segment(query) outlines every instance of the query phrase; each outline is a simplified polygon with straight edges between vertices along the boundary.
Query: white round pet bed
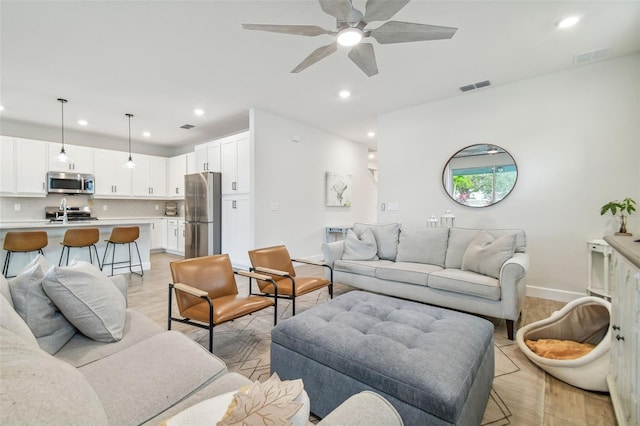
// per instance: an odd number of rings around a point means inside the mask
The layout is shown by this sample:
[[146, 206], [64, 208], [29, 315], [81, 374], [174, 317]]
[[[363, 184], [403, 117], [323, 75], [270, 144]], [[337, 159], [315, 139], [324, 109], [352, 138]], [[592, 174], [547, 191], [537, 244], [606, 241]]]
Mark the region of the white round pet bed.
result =
[[[519, 329], [516, 337], [517, 343], [525, 355], [533, 362], [550, 374], [572, 385], [586, 390], [607, 392], [606, 377], [609, 365], [609, 351], [611, 343], [610, 329], [611, 305], [608, 301], [595, 297], [583, 297], [570, 302], [560, 310], [555, 312], [548, 318], [527, 325]], [[588, 343], [596, 345], [587, 355], [574, 359], [552, 359], [539, 356], [526, 345], [525, 340], [549, 339], [568, 340], [580, 343]]]

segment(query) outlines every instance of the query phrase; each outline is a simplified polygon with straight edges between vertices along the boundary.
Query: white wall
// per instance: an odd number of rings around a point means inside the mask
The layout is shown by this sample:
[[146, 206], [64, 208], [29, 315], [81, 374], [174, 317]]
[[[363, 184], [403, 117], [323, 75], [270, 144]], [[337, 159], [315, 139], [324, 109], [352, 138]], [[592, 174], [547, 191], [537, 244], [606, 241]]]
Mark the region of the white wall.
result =
[[[286, 244], [292, 256], [301, 257], [319, 256], [326, 226], [351, 225], [356, 221], [375, 222], [376, 187], [367, 170], [368, 158], [367, 147], [285, 118], [255, 108], [250, 115], [254, 147], [254, 193], [255, 247], [263, 247], [282, 243]], [[353, 175], [352, 207], [325, 207], [325, 175], [327, 171]], [[278, 210], [271, 210], [272, 203], [278, 204]], [[295, 137], [300, 142], [292, 142]]]
[[[584, 293], [587, 280], [587, 258], [586, 241], [616, 231], [619, 223], [610, 217], [600, 217], [600, 206], [611, 200], [631, 197], [640, 203], [640, 54], [625, 57], [539, 76], [531, 79], [463, 94], [452, 98], [382, 115], [378, 124], [379, 184], [378, 203], [399, 202], [399, 211], [378, 211], [378, 222], [401, 222], [407, 225], [424, 226], [430, 214], [439, 216], [448, 208], [457, 216], [456, 227], [521, 228], [527, 232], [531, 266], [528, 274], [529, 294], [566, 299], [576, 295], [562, 292]], [[459, 205], [448, 197], [442, 187], [442, 170], [450, 156], [461, 148], [476, 143], [496, 144], [509, 151], [518, 165], [518, 178], [514, 191], [499, 204], [486, 208], [472, 208]], [[628, 230], [639, 236], [640, 222], [637, 211], [629, 220]], [[560, 290], [551, 295], [546, 289]]]

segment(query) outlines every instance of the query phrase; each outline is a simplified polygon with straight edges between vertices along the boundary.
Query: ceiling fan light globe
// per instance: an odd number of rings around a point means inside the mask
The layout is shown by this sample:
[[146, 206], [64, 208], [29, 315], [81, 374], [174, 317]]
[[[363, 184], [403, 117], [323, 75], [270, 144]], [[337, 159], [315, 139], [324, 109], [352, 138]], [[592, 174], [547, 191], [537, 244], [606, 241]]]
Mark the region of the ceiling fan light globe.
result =
[[363, 32], [358, 28], [351, 27], [342, 30], [338, 33], [337, 38], [337, 42], [342, 46], [348, 47], [356, 45], [360, 43], [363, 37]]

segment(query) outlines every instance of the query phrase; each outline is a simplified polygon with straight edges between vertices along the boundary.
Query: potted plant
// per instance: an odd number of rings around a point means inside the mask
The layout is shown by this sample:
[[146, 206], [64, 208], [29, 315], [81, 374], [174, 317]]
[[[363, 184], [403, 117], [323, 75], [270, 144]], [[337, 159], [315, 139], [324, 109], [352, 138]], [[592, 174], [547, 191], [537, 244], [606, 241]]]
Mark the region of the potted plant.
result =
[[636, 202], [630, 198], [626, 198], [621, 202], [617, 201], [612, 201], [606, 204], [601, 207], [601, 215], [604, 215], [608, 212], [615, 216], [618, 210], [620, 211], [621, 223], [620, 230], [615, 235], [632, 235], [626, 231], [627, 217], [624, 213], [630, 214], [636, 210], [635, 206]]

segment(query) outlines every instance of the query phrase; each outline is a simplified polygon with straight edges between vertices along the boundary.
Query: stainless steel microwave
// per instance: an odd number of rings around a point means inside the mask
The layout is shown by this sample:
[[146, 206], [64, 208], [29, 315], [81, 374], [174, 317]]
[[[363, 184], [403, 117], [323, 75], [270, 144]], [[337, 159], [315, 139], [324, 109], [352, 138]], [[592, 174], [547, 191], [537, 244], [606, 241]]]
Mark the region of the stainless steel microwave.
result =
[[94, 194], [94, 176], [90, 174], [59, 172], [48, 172], [47, 177], [47, 183], [48, 193], [69, 194]]

